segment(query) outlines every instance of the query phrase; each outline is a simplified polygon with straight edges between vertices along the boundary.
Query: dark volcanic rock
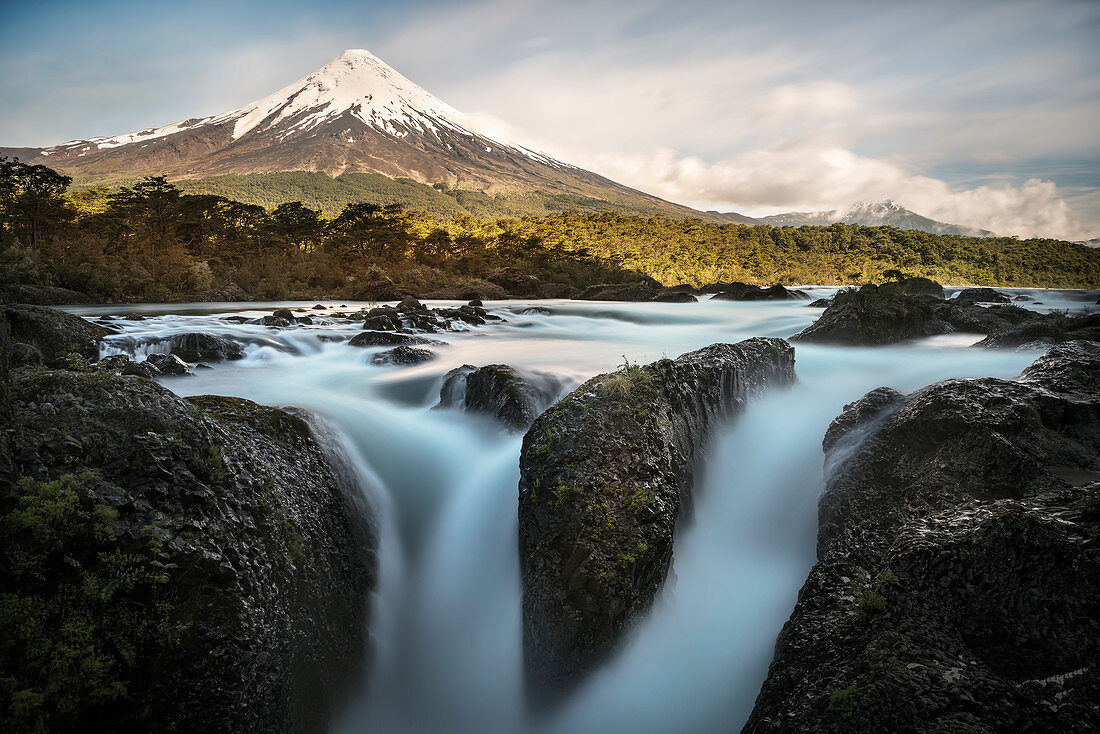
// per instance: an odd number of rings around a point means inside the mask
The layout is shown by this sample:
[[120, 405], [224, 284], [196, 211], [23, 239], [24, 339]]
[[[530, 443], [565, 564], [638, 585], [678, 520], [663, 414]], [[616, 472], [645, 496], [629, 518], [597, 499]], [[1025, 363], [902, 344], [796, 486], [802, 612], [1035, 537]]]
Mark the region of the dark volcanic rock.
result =
[[168, 341], [171, 347], [171, 352], [187, 362], [234, 360], [244, 358], [244, 351], [240, 344], [214, 334], [203, 332], [196, 332], [171, 336]]
[[402, 345], [370, 356], [370, 363], [376, 365], [410, 365], [417, 364], [435, 359], [436, 355], [432, 351], [411, 346]]
[[44, 306], [13, 304], [0, 306], [0, 317], [6, 319], [9, 325], [12, 342], [28, 344], [37, 349], [46, 365], [52, 367], [65, 366], [67, 358], [72, 355], [88, 360], [98, 359], [99, 340], [109, 333], [105, 328], [76, 316]]
[[525, 430], [553, 401], [561, 391], [563, 382], [552, 374], [522, 372], [508, 365], [495, 364], [478, 368], [471, 365], [464, 365], [447, 373], [440, 391], [440, 400], [436, 408], [459, 408], [492, 416], [514, 430]]
[[931, 279], [920, 277], [915, 277], [882, 283], [879, 288], [883, 294], [891, 295], [925, 296], [943, 300], [945, 295], [942, 286]]
[[347, 343], [351, 346], [357, 347], [410, 345], [441, 344], [441, 341], [421, 336], [383, 331], [364, 331], [355, 336]]
[[820, 505], [818, 559], [777, 642], [776, 654], [745, 732], [1090, 732], [1100, 729], [1096, 692], [1100, 679], [1100, 513], [1100, 375], [1100, 344], [1073, 342], [1054, 347], [1015, 380], [991, 379], [948, 380], [907, 395], [880, 388], [844, 410], [826, 437], [827, 466], [833, 467]]
[[867, 284], [856, 290], [839, 291], [824, 312], [813, 324], [792, 338], [794, 340], [855, 345], [874, 345], [891, 343], [907, 339], [951, 332], [955, 329], [939, 316], [934, 309], [937, 299], [883, 292], [883, 287]]
[[807, 304], [809, 307], [816, 308], [828, 308], [832, 302], [832, 298], [820, 298]]
[[626, 301], [633, 302], [648, 301], [661, 294], [661, 288], [648, 282], [638, 282], [623, 284], [602, 284], [590, 286], [573, 297], [574, 300], [614, 301]]
[[786, 288], [778, 284], [768, 288], [764, 288], [742, 283], [734, 283], [712, 296], [712, 300], [753, 301], [774, 300], [809, 300], [809, 296], [802, 291]]
[[[58, 652], [46, 661], [25, 658], [6, 685], [43, 695], [49, 731], [326, 732], [335, 706], [354, 682], [363, 663], [368, 592], [374, 587], [374, 533], [340, 462], [325, 454], [302, 418], [243, 400], [210, 396], [182, 399], [149, 380], [108, 374], [37, 371], [16, 375], [10, 388], [17, 431], [6, 429], [0, 447], [0, 515], [4, 520], [3, 549], [21, 548], [33, 559], [41, 542], [20, 525], [15, 511], [70, 498], [65, 515], [42, 516], [36, 534], [50, 526], [50, 542], [58, 544], [33, 579], [24, 568], [0, 563], [0, 583], [7, 606], [22, 598], [47, 604], [35, 623], [5, 624], [3, 660], [32, 641]], [[26, 721], [5, 705], [13, 731], [33, 731], [34, 703]], [[102, 616], [89, 616], [85, 593], [103, 601]], [[118, 682], [110, 696], [91, 688]], [[82, 531], [81, 523], [98, 523], [103, 532]], [[59, 694], [75, 706], [67, 710], [57, 704]], [[69, 681], [69, 689], [57, 692], [57, 681]], [[68, 617], [48, 612], [68, 606]]]
[[565, 692], [608, 655], [632, 622], [647, 610], [665, 580], [672, 557], [674, 531], [682, 511], [690, 511], [694, 464], [716, 419], [739, 411], [748, 399], [773, 386], [787, 385], [794, 380], [794, 351], [784, 340], [756, 338], [735, 345], [719, 344], [644, 366], [628, 365], [618, 371], [593, 378], [543, 413], [525, 435], [520, 462], [519, 540], [523, 591], [524, 647], [529, 697], [535, 704], [546, 704]]
[[173, 354], [150, 354], [146, 359], [147, 362], [155, 367], [160, 374], [176, 376], [193, 374], [187, 364], [177, 356]]
[[[994, 348], [1012, 348], [1032, 343], [1053, 344], [1076, 340], [1100, 342], [1100, 313], [1072, 317], [1057, 313], [1042, 315], [1013, 324], [1004, 326], [992, 332], [975, 346]], [[986, 310], [993, 311], [995, 307]]]
[[951, 300], [955, 305], [973, 305], [979, 303], [994, 303], [1003, 304], [1012, 302], [1007, 296], [991, 288], [985, 287], [980, 288], [967, 288], [960, 291], [956, 297]]

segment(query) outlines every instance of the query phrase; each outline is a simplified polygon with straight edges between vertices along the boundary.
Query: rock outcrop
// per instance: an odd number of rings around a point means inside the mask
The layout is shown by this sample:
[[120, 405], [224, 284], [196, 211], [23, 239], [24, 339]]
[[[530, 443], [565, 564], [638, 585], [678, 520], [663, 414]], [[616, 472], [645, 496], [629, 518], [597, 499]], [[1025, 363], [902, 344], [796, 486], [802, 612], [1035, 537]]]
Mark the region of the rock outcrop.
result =
[[551, 404], [561, 391], [564, 383], [552, 374], [522, 372], [508, 365], [494, 364], [481, 367], [463, 365], [448, 372], [444, 378], [437, 408], [457, 408], [494, 417], [512, 430], [526, 430], [543, 411]]
[[66, 366], [71, 357], [93, 361], [98, 358], [98, 340], [110, 332], [102, 326], [90, 323], [79, 317], [49, 307], [21, 304], [0, 306], [0, 316], [8, 322], [12, 343], [22, 343], [33, 347], [41, 356], [41, 362], [50, 367]]
[[876, 286], [871, 284], [837, 293], [817, 321], [791, 339], [801, 341], [850, 345], [883, 345], [916, 338], [956, 332], [990, 334], [982, 346], [1018, 346], [1028, 342], [1045, 339], [1047, 344], [1076, 339], [1094, 339], [1100, 317], [1067, 317], [1061, 314], [1044, 314], [1011, 305], [977, 306], [965, 298], [961, 304], [956, 300], [948, 301], [927, 292], [932, 288], [922, 285], [912, 287], [913, 293], [904, 293], [904, 281]]
[[991, 732], [1028, 731], [1091, 732], [1100, 728], [1100, 646], [1100, 459], [1100, 345], [1073, 341], [1053, 348], [1016, 379], [964, 379], [944, 381], [907, 395], [882, 387], [847, 407], [825, 436], [827, 487], [820, 504], [818, 559], [778, 640], [775, 657], [744, 732]]
[[0, 546], [6, 559], [22, 559], [0, 567], [0, 584], [4, 597], [0, 716], [17, 730], [246, 732], [325, 731], [334, 706], [356, 678], [364, 656], [367, 598], [375, 577], [375, 539], [357, 489], [300, 416], [237, 399], [208, 396], [183, 399], [145, 378], [116, 376], [107, 371], [69, 372], [29, 369], [16, 372], [8, 384], [10, 421], [0, 433]]
[[991, 288], [985, 287], [979, 288], [967, 288], [960, 291], [951, 301], [956, 305], [974, 305], [979, 303], [1002, 304], [1010, 303], [1011, 299], [1005, 295]]
[[663, 584], [672, 558], [674, 533], [679, 519], [690, 510], [694, 463], [715, 420], [739, 411], [747, 400], [770, 388], [794, 381], [794, 350], [782, 339], [753, 338], [735, 345], [719, 344], [644, 366], [630, 365], [589, 380], [542, 414], [525, 435], [520, 461], [519, 539], [523, 593], [524, 649], [529, 696], [534, 704], [548, 704], [575, 685], [613, 649], [631, 622], [648, 609]]

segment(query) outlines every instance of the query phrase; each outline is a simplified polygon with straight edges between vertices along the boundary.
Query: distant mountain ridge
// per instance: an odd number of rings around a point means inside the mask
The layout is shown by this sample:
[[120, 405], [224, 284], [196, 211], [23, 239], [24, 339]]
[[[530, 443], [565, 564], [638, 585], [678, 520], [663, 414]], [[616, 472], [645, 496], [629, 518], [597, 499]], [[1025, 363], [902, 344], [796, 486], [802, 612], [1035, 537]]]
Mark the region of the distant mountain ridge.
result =
[[996, 234], [987, 230], [940, 222], [918, 214], [888, 199], [877, 202], [861, 202], [843, 210], [811, 212], [790, 212], [758, 218], [754, 218], [732, 212], [719, 214], [729, 221], [748, 224], [761, 224], [780, 226], [827, 225], [841, 222], [866, 226], [892, 226], [899, 229], [914, 229], [936, 234], [982, 237], [992, 237]]
[[173, 179], [195, 179], [234, 174], [242, 175], [306, 171], [338, 176], [345, 173], [371, 173], [448, 188], [507, 195], [537, 191], [607, 201], [623, 210], [689, 217], [715, 218], [631, 188], [520, 145], [502, 143], [474, 131], [465, 115], [409, 80], [365, 49], [350, 49], [316, 71], [262, 99], [224, 113], [115, 136], [76, 140], [43, 148], [0, 148], [0, 154], [19, 158], [25, 162], [47, 165], [85, 182], [115, 183], [145, 175], [166, 175]]

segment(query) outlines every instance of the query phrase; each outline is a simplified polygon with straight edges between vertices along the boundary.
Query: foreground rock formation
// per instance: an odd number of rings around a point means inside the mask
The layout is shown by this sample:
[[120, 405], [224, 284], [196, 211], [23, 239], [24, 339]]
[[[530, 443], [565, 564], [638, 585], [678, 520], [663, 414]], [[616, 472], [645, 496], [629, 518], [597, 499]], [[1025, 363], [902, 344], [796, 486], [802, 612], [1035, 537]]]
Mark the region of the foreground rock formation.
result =
[[735, 345], [719, 344], [644, 366], [630, 365], [589, 380], [540, 416], [524, 437], [520, 461], [519, 541], [523, 590], [524, 648], [529, 695], [535, 704], [546, 704], [569, 689], [612, 650], [632, 621], [647, 610], [664, 582], [672, 558], [674, 533], [681, 514], [690, 510], [694, 463], [715, 420], [741, 410], [747, 400], [769, 389], [793, 382], [794, 350], [782, 339], [753, 338]]
[[776, 655], [744, 732], [1047, 732], [1091, 732], [1100, 728], [1100, 553], [1100, 345], [1073, 341], [1053, 348], [1016, 379], [948, 380], [906, 395], [881, 387], [845, 409], [825, 437], [827, 488], [820, 505], [818, 559], [777, 642]]
[[82, 365], [79, 372], [25, 368], [7, 373], [8, 346], [0, 335], [0, 409], [4, 419], [0, 439], [0, 583], [0, 619], [5, 639], [0, 648], [0, 728], [13, 731], [165, 731], [220, 732], [325, 731], [334, 707], [360, 672], [365, 650], [367, 595], [374, 586], [376, 540], [359, 492], [338, 457], [326, 451], [302, 417], [240, 399], [208, 396], [182, 399], [149, 380]]

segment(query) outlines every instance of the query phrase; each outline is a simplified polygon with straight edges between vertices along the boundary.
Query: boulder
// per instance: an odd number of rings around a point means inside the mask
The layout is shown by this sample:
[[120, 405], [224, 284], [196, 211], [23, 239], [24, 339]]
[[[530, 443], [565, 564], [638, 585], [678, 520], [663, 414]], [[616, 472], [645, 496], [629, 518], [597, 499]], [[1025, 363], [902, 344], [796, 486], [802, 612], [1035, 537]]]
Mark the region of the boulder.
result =
[[0, 563], [6, 609], [40, 610], [4, 616], [4, 654], [0, 656], [0, 679], [23, 698], [18, 710], [4, 704], [4, 719], [11, 731], [130, 731], [243, 732], [326, 731], [364, 664], [369, 594], [374, 587], [376, 537], [347, 464], [323, 449], [304, 419], [240, 399], [207, 396], [183, 399], [151, 381], [118, 377], [107, 372], [79, 373], [36, 370], [17, 374], [11, 384], [12, 408], [20, 429], [0, 445], [0, 511], [5, 559], [18, 555], [21, 564]]
[[238, 360], [244, 357], [244, 351], [241, 345], [218, 335], [205, 332], [195, 332], [176, 335], [168, 338], [171, 353], [179, 357], [184, 361], [193, 363], [204, 361]]
[[174, 354], [149, 354], [145, 361], [155, 367], [159, 374], [174, 376], [193, 374], [188, 365], [184, 361]]
[[809, 296], [800, 290], [788, 289], [781, 285], [775, 285], [768, 288], [761, 288], [756, 286], [740, 283], [729, 284], [726, 289], [713, 295], [711, 300], [754, 301], [783, 300], [809, 300]]
[[563, 382], [552, 374], [522, 372], [508, 365], [494, 364], [478, 368], [471, 365], [464, 365], [447, 372], [440, 391], [440, 401], [435, 408], [461, 408], [467, 411], [493, 416], [511, 430], [526, 430], [540, 413], [550, 405], [561, 391]]
[[573, 297], [574, 300], [615, 301], [626, 301], [631, 302], [648, 301], [661, 294], [660, 286], [654, 286], [647, 282], [636, 282], [623, 284], [602, 284], [590, 286]]
[[67, 365], [70, 355], [90, 361], [98, 360], [100, 339], [109, 333], [104, 327], [94, 324], [74, 315], [43, 306], [20, 304], [0, 305], [0, 317], [9, 323], [11, 342], [28, 344], [38, 351], [44, 364], [51, 367], [62, 367]]
[[451, 300], [463, 300], [467, 301], [475, 299], [484, 301], [493, 300], [502, 300], [508, 297], [506, 292], [501, 286], [485, 281], [476, 281], [465, 285], [436, 290], [424, 295], [425, 298]]
[[744, 732], [912, 732], [1095, 731], [1100, 725], [1095, 693], [1100, 682], [1100, 618], [1095, 614], [1100, 593], [1100, 483], [1100, 344], [1072, 342], [1054, 347], [1016, 379], [957, 379], [939, 383], [906, 395], [882, 387], [846, 408], [825, 437], [826, 489], [820, 504], [817, 560], [777, 641], [776, 654]]
[[675, 529], [681, 514], [690, 512], [694, 463], [713, 423], [742, 409], [746, 401], [770, 388], [788, 385], [794, 380], [793, 348], [781, 339], [752, 338], [735, 345], [719, 344], [644, 366], [627, 364], [620, 370], [592, 378], [539, 416], [524, 437], [520, 460], [519, 529], [525, 664], [529, 695], [536, 706], [549, 704], [575, 686], [614, 649], [632, 622], [643, 615], [664, 583], [671, 562]]
[[[1029, 343], [1040, 342], [1047, 344], [1053, 344], [1076, 340], [1100, 342], [1100, 313], [1075, 316], [1069, 316], [1059, 313], [1036, 314], [1031, 318], [1012, 324], [1006, 324], [991, 332], [987, 337], [975, 346], [987, 348], [1015, 348]], [[986, 310], [992, 311], [996, 308], [1004, 309], [1009, 307], [994, 307]]]
[[436, 355], [432, 351], [412, 346], [403, 345], [371, 355], [370, 364], [382, 366], [402, 366], [418, 364], [435, 359]]
[[351, 298], [356, 301], [376, 302], [383, 301], [399, 301], [409, 292], [399, 288], [389, 279], [383, 279], [368, 282], [360, 286], [352, 293]]
[[543, 285], [542, 293], [543, 297], [547, 298], [562, 299], [571, 299], [581, 291], [577, 288], [568, 284], [554, 283]]
[[954, 331], [953, 327], [935, 313], [933, 307], [936, 299], [883, 291], [881, 287], [869, 283], [858, 289], [842, 290], [835, 295], [831, 303], [817, 321], [792, 338], [792, 340], [853, 345], [878, 345]]
[[441, 341], [421, 336], [383, 331], [364, 331], [351, 338], [348, 342], [349, 346], [358, 347], [384, 346], [442, 344]]
[[974, 305], [980, 303], [985, 303], [1006, 304], [1012, 302], [1009, 297], [991, 288], [985, 287], [979, 288], [966, 288], [960, 291], [951, 301], [956, 305]]
[[421, 302], [412, 296], [406, 296], [398, 305], [396, 308], [397, 312], [408, 314], [427, 310]]
[[828, 308], [832, 302], [832, 298], [819, 298], [807, 304], [807, 306], [814, 308]]

